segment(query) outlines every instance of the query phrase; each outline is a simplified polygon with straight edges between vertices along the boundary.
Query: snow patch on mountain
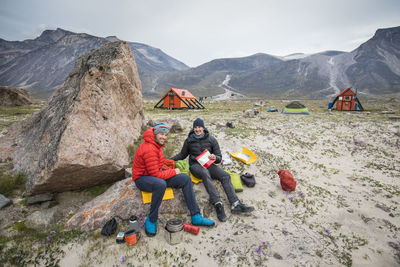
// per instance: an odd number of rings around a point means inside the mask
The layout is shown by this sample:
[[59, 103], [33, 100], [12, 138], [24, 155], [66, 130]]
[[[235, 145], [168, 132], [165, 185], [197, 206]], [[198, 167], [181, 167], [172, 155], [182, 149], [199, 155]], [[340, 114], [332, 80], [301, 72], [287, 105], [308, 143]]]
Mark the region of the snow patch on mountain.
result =
[[279, 58], [285, 61], [293, 60], [297, 59], [301, 59], [309, 56], [310, 54], [299, 53], [296, 53], [292, 54], [285, 56]]
[[400, 59], [387, 51], [388, 50], [382, 49], [382, 48], [378, 46], [376, 51], [377, 51], [378, 54], [384, 58], [384, 64], [385, 62], [392, 72], [400, 76]]
[[227, 74], [223, 82], [218, 86], [222, 88], [226, 91], [223, 93], [212, 97], [212, 100], [216, 101], [220, 101], [229, 99], [233, 99], [242, 98], [246, 96], [244, 95], [236, 92], [233, 90], [235, 89], [228, 85], [231, 78], [231, 75]]
[[162, 63], [157, 57], [153, 56], [150, 54], [149, 54], [147, 50], [143, 48], [138, 48], [137, 51], [139, 52], [148, 59], [154, 62], [158, 63]]

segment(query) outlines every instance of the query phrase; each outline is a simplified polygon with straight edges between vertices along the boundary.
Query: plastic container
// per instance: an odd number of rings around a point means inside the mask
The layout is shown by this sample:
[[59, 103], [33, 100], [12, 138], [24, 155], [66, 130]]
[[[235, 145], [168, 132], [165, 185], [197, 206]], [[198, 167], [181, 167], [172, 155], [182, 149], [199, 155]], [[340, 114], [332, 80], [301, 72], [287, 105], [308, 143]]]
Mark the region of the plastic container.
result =
[[188, 224], [184, 222], [183, 224], [184, 226], [184, 231], [189, 232], [196, 235], [199, 233], [200, 227], [190, 224]]
[[129, 220], [129, 229], [127, 230], [136, 230], [134, 231], [139, 232], [139, 225], [137, 217], [134, 215], [132, 215]]

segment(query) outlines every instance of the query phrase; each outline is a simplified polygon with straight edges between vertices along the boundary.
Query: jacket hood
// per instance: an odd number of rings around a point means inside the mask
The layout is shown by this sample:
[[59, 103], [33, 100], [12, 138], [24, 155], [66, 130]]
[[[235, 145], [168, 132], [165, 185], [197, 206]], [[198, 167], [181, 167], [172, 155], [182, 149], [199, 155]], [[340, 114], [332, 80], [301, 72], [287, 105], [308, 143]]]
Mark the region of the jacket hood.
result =
[[149, 128], [151, 129], [146, 130], [142, 136], [142, 137], [145, 141], [146, 142], [151, 143], [157, 146], [161, 147], [163, 146], [155, 142], [154, 128]]

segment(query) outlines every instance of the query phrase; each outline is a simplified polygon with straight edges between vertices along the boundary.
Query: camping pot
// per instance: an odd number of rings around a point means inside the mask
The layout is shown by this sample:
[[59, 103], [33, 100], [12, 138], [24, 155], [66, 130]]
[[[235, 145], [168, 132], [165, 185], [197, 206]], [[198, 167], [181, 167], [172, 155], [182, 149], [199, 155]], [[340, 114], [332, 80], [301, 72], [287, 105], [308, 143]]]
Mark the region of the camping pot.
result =
[[137, 243], [140, 238], [140, 232], [138, 232], [134, 230], [128, 230], [128, 231], [124, 233], [124, 238], [127, 245], [133, 245]]
[[183, 221], [178, 219], [172, 219], [168, 221], [167, 222], [165, 228], [166, 229], [165, 233], [165, 237], [168, 243], [171, 245], [179, 244], [181, 242], [182, 238], [182, 233], [184, 226]]

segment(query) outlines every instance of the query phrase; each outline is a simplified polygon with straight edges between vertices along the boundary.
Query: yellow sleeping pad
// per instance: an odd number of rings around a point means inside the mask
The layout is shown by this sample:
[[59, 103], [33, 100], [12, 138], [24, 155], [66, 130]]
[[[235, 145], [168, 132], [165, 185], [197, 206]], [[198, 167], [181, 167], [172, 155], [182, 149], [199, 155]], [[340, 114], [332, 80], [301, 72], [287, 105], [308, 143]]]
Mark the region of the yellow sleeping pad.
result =
[[[150, 192], [140, 191], [142, 192], [142, 196], [143, 202], [144, 204], [151, 203], [152, 195], [152, 193]], [[171, 187], [167, 187], [162, 200], [164, 200], [173, 199], [174, 197], [173, 191]]]
[[193, 183], [197, 184], [198, 183], [202, 182], [202, 179], [200, 179], [196, 177], [190, 172], [190, 177]]
[[249, 164], [254, 163], [257, 159], [257, 157], [252, 151], [245, 147], [244, 146], [241, 152], [239, 152], [231, 153], [232, 157], [233, 157], [245, 163], [245, 164]]

